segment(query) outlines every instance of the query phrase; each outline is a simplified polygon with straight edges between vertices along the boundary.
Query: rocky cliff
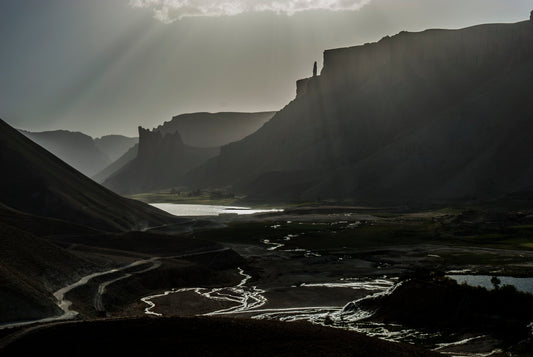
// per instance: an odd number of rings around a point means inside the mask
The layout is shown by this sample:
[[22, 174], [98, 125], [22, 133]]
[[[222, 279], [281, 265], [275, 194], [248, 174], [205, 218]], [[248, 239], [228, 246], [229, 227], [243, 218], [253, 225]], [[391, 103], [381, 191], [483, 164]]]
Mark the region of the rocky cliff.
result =
[[232, 186], [235, 190], [261, 200], [345, 199], [368, 203], [430, 203], [469, 198], [488, 199], [523, 187], [533, 180], [533, 160], [527, 132], [533, 128], [529, 99], [533, 89], [533, 27], [529, 20], [514, 24], [488, 24], [457, 30], [429, 30], [417, 33], [403, 32], [371, 44], [325, 51], [324, 66], [319, 76], [299, 81], [297, 87], [297, 97], [254, 134], [240, 141], [223, 147], [220, 156], [201, 167], [189, 176], [189, 182], [202, 183], [206, 186]]
[[165, 133], [157, 129], [151, 130], [139, 127], [139, 140], [137, 156], [104, 181], [104, 186], [123, 194], [129, 194], [152, 191], [157, 189], [166, 188], [174, 186], [185, 173], [219, 153], [218, 148], [196, 148], [185, 145], [179, 132]]

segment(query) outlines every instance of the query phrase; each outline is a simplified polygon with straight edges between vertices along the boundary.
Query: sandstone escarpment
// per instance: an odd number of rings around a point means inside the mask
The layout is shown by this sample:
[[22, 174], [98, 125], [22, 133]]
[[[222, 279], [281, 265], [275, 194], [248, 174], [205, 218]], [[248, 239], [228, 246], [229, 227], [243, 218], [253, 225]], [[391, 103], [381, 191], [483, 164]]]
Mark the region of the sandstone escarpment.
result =
[[137, 157], [108, 178], [103, 184], [107, 187], [119, 193], [128, 194], [151, 191], [175, 186], [184, 174], [218, 153], [218, 148], [196, 148], [185, 145], [179, 132], [164, 133], [157, 129], [151, 130], [139, 127], [139, 143]]
[[533, 150], [525, 133], [532, 129], [529, 98], [533, 88], [533, 31], [529, 21], [512, 24], [488, 24], [457, 30], [429, 30], [417, 33], [404, 32], [372, 44], [324, 51], [324, 68], [319, 75], [297, 81], [297, 97], [257, 132], [242, 140], [223, 147], [221, 155], [196, 171], [189, 180], [209, 186], [233, 186], [234, 190], [262, 200], [302, 200], [329, 198], [372, 203], [385, 202], [396, 203], [446, 201], [469, 197], [484, 199], [498, 196], [522, 188], [533, 179], [533, 158], [527, 153]]

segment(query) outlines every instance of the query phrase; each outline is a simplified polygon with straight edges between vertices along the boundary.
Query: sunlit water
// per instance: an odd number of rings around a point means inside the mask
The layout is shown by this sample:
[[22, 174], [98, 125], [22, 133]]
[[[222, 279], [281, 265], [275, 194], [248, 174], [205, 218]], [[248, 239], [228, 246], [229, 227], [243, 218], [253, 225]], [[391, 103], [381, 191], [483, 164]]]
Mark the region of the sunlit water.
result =
[[223, 206], [211, 205], [189, 204], [158, 203], [157, 203], [154, 203], [150, 205], [177, 216], [217, 216], [221, 214], [229, 214], [246, 215], [258, 213], [277, 212], [284, 211], [281, 209], [254, 209], [247, 207]]

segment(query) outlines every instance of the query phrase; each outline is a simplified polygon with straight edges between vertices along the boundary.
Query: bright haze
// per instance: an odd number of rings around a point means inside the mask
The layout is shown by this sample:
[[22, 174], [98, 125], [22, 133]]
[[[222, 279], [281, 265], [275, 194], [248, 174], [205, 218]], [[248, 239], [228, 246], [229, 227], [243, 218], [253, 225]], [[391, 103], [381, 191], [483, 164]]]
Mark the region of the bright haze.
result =
[[326, 49], [350, 46], [376, 41], [386, 35], [393, 35], [403, 30], [416, 31], [432, 28], [459, 28], [482, 23], [522, 21], [533, 7], [532, 0], [293, 0], [281, 1], [265, 0], [97, 0], [83, 1], [61, 0], [1, 0], [0, 5], [0, 116], [14, 127], [35, 131], [62, 129], [83, 132], [93, 136], [111, 134], [136, 135], [137, 126], [154, 127], [175, 115], [188, 112], [253, 111], [279, 110], [295, 97], [295, 80], [311, 75], [314, 60], [321, 66], [322, 52]]

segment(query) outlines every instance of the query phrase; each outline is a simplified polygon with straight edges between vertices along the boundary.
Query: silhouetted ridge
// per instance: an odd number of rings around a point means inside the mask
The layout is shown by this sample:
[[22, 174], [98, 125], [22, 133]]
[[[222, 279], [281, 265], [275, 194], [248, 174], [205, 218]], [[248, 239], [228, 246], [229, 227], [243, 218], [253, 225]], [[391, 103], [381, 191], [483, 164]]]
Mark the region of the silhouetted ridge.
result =
[[30, 132], [20, 130], [23, 134], [73, 167], [88, 176], [93, 175], [104, 167], [110, 164], [111, 161], [108, 156], [97, 147], [92, 137], [80, 132], [74, 132], [62, 130], [39, 132]]
[[459, 30], [429, 30], [417, 33], [404, 32], [367, 45], [324, 51], [324, 67], [320, 75], [298, 81], [296, 98], [255, 133], [238, 142], [223, 146], [221, 155], [194, 171], [187, 179], [189, 184], [202, 187], [232, 186], [234, 191], [248, 195], [249, 200], [301, 200], [336, 199], [370, 203], [391, 203], [396, 204], [442, 202], [459, 199], [489, 199], [517, 190], [533, 180], [533, 147], [527, 133], [533, 128], [529, 99], [533, 89], [533, 30], [529, 21], [512, 24], [481, 25]]
[[0, 120], [0, 161], [4, 173], [2, 177], [2, 189], [0, 195], [0, 202], [8, 206], [20, 211], [42, 216], [56, 218], [80, 224], [107, 230], [133, 230], [175, 222], [177, 218], [143, 203], [118, 196], [107, 189], [97, 184], [24, 136], [4, 122]]
[[[200, 165], [217, 154], [220, 146], [239, 140], [254, 132], [272, 117], [275, 112], [244, 113], [226, 112], [219, 113], [197, 113], [183, 114], [173, 117], [171, 121], [166, 122], [151, 131], [147, 129], [138, 128], [142, 133], [143, 146], [140, 150], [139, 159], [135, 164], [133, 161], [137, 155], [137, 148], [131, 149], [116, 161], [94, 176], [94, 179], [117, 192], [129, 194], [163, 188], [173, 187], [179, 183], [183, 175], [190, 170]], [[132, 177], [134, 171], [142, 176], [138, 177]]]

